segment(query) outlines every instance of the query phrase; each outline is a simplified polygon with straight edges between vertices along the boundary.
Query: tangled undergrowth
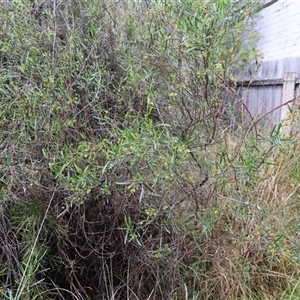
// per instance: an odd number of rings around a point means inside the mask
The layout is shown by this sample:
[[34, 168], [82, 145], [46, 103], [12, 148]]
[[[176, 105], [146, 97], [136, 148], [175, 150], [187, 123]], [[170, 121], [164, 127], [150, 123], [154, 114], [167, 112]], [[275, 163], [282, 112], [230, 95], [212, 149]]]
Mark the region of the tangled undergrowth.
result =
[[[299, 294], [299, 247], [298, 188], [299, 172], [298, 161], [299, 145], [296, 134], [292, 139], [282, 139], [279, 127], [261, 137], [242, 127], [241, 111], [246, 108], [234, 90], [233, 70], [256, 56], [252, 41], [256, 39], [249, 28], [258, 8], [254, 1], [184, 1], [163, 3], [159, 1], [122, 2], [106, 1], [14, 1], [0, 2], [0, 198], [1, 202], [0, 227], [0, 299], [273, 299], [296, 299]], [[243, 44], [242, 36], [247, 36], [249, 43]]]

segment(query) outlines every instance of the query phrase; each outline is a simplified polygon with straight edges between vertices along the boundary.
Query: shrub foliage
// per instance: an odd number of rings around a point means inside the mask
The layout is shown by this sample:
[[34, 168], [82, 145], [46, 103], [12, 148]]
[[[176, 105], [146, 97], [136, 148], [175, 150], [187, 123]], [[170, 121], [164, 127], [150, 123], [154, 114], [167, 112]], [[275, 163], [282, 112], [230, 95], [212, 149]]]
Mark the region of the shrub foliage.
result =
[[[295, 243], [288, 235], [272, 236], [272, 230], [279, 233], [283, 230], [269, 212], [272, 191], [260, 185], [261, 193], [253, 188], [262, 174], [277, 172], [269, 167], [276, 154], [280, 156], [283, 147], [276, 132], [262, 142], [242, 135], [242, 142], [231, 141], [229, 131], [237, 129], [242, 102], [235, 93], [233, 71], [255, 57], [254, 42], [256, 38], [250, 29], [259, 7], [255, 1], [246, 0], [240, 1], [221, 0], [215, 1], [98, 1], [94, 0], [50, 1], [1, 1], [0, 12], [0, 139], [1, 258], [0, 265], [1, 298], [6, 299], [221, 299], [236, 299], [268, 294], [275, 288], [284, 290], [296, 271], [291, 258]], [[255, 202], [262, 194], [266, 197], [259, 206]], [[294, 218], [286, 220], [292, 233]], [[290, 175], [296, 177], [297, 169]]]

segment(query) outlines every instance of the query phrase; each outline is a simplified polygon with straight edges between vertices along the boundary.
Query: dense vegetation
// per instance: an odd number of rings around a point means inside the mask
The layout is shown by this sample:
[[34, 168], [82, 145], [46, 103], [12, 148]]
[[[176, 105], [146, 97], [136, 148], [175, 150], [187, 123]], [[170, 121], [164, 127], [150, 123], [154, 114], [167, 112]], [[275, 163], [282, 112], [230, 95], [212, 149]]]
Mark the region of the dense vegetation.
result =
[[235, 89], [234, 70], [258, 58], [255, 48], [256, 35], [251, 30], [260, 6], [251, 0], [115, 1], [82, 0], [54, 1], [14, 0], [1, 2], [0, 11], [0, 222], [0, 294], [1, 299], [239, 299], [299, 299], [299, 214], [298, 193], [300, 173], [298, 162], [300, 147], [297, 137], [282, 139], [279, 126], [268, 133], [259, 132], [259, 123], [252, 119]]

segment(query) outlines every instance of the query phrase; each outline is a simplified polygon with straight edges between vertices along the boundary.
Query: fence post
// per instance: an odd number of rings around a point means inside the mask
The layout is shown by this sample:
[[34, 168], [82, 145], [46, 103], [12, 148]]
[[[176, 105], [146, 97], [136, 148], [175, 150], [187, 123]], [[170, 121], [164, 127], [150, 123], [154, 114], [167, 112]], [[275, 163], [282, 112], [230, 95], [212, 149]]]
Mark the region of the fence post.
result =
[[[295, 97], [295, 93], [296, 73], [294, 72], [286, 72], [284, 75], [283, 85], [282, 96], [282, 104], [287, 102]], [[282, 130], [282, 135], [285, 136], [289, 136], [290, 134], [291, 129], [291, 125], [289, 121], [289, 109], [288, 105], [285, 105], [281, 107], [280, 121], [283, 125]]]

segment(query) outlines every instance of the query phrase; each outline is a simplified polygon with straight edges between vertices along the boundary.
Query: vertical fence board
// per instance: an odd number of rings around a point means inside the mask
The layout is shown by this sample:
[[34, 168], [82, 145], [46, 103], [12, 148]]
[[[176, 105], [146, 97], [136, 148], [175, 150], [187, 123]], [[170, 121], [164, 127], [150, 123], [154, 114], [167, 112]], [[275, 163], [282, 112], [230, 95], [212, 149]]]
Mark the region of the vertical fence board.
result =
[[[293, 72], [288, 72], [284, 74], [283, 88], [282, 99], [282, 103], [285, 103], [295, 97], [295, 73]], [[282, 107], [281, 112], [281, 121], [286, 119], [288, 116], [289, 108], [288, 110], [288, 105], [286, 105]]]
[[[282, 104], [286, 103], [287, 102], [295, 97], [295, 85], [296, 81], [295, 72], [286, 72], [284, 75], [283, 87], [282, 100]], [[281, 109], [281, 123], [285, 125], [283, 126], [282, 130], [282, 134], [287, 137], [290, 133], [291, 129], [291, 124], [288, 123], [290, 122], [286, 122], [288, 118], [289, 112], [289, 107], [288, 105], [284, 105]]]
[[287, 105], [281, 106], [284, 103], [294, 98], [295, 96], [296, 84], [299, 84], [300, 72], [300, 58], [287, 58], [287, 59], [268, 61], [264, 62], [257, 71], [254, 63], [249, 65], [237, 75], [238, 80], [237, 85], [239, 89], [239, 93], [243, 98], [245, 104], [256, 120], [264, 115], [265, 116], [259, 125], [265, 129], [271, 129], [272, 127], [288, 117], [289, 109]]

